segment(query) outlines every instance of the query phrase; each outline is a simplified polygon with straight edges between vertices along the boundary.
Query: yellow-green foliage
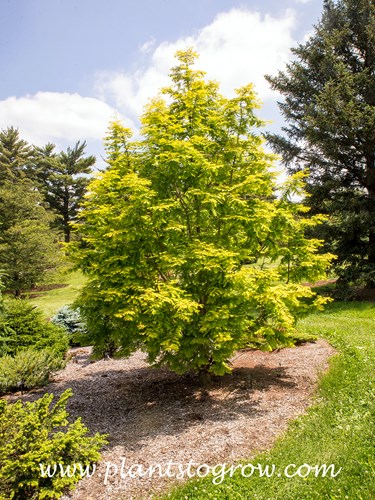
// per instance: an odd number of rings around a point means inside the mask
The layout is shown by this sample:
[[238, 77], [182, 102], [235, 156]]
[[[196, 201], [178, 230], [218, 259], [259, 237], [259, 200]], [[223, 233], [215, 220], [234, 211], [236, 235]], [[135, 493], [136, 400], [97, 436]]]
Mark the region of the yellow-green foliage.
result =
[[42, 477], [40, 464], [46, 467], [50, 464], [60, 464], [64, 467], [74, 464], [81, 464], [83, 468], [100, 458], [99, 451], [106, 439], [98, 434], [92, 437], [87, 436], [88, 430], [79, 419], [72, 423], [68, 423], [66, 407], [67, 400], [73, 393], [68, 389], [52, 407], [53, 394], [47, 394], [40, 399], [32, 403], [23, 403], [19, 401], [13, 404], [0, 400], [0, 496], [1, 500], [16, 499], [37, 499], [60, 498], [64, 490], [73, 487], [81, 477], [78, 470], [72, 476], [56, 474], [52, 477]]
[[[300, 282], [323, 278], [332, 256], [318, 253], [321, 241], [306, 239], [306, 230], [322, 221], [321, 217], [305, 218], [305, 207], [291, 201], [291, 193], [301, 191], [301, 175], [289, 180], [279, 197], [275, 196], [275, 176], [271, 171], [275, 157], [265, 152], [257, 129], [262, 123], [253, 112], [258, 104], [252, 85], [237, 90], [234, 98], [228, 99], [220, 94], [216, 83], [205, 81], [203, 72], [192, 69], [197, 55], [189, 50], [176, 53], [180, 64], [171, 71], [172, 84], [148, 105], [142, 118], [142, 142], [129, 142], [130, 133], [117, 122], [112, 124], [106, 141], [109, 168], [91, 184], [79, 227], [83, 239], [70, 250], [78, 266], [90, 278], [79, 302], [90, 332], [96, 336], [97, 349], [119, 348], [119, 354], [128, 354], [140, 347], [148, 353], [150, 361], [165, 364], [180, 373], [190, 369], [222, 374], [229, 370], [227, 362], [233, 351], [253, 341], [269, 349], [281, 342], [290, 344], [296, 318], [324, 302]], [[276, 263], [272, 268], [261, 265], [265, 260]]]

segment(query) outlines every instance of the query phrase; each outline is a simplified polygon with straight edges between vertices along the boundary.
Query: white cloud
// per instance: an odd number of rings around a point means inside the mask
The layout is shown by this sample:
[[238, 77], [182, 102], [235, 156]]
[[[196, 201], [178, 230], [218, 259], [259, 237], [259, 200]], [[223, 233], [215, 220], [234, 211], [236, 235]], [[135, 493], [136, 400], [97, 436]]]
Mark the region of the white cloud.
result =
[[141, 45], [139, 49], [141, 53], [146, 53], [150, 52], [156, 41], [155, 38], [151, 37], [151, 39], [150, 39]]
[[77, 94], [50, 92], [39, 92], [34, 95], [29, 95], [22, 97], [10, 97], [0, 102], [0, 124], [2, 129], [11, 126], [18, 127], [22, 138], [36, 145], [43, 145], [48, 142], [52, 142], [60, 146], [75, 142], [79, 140], [101, 140], [105, 134], [109, 121], [115, 117], [117, 110], [96, 98], [86, 97]]
[[[228, 12], [219, 14], [212, 23], [203, 28], [193, 36], [182, 38], [174, 42], [164, 42], [155, 47], [146, 66], [133, 73], [101, 73], [97, 75], [96, 90], [101, 99], [110, 101], [127, 116], [136, 119], [142, 112], [144, 106], [149, 98], [155, 96], [160, 88], [168, 83], [169, 68], [175, 64], [174, 54], [177, 50], [192, 46], [201, 54], [197, 65], [207, 72], [207, 76], [220, 82], [222, 92], [227, 95], [231, 95], [234, 89], [251, 82], [255, 84], [255, 88], [262, 100], [277, 98], [264, 78], [264, 74], [275, 74], [290, 57], [290, 47], [295, 45], [291, 32], [295, 22], [294, 11], [288, 10], [279, 18], [242, 9], [234, 9]], [[143, 46], [149, 50], [154, 48], [147, 43]]]
[[310, 30], [305, 33], [301, 41], [302, 44], [306, 44], [314, 35], [315, 34], [314, 30]]
[[294, 12], [289, 10], [279, 17], [274, 17], [243, 9], [234, 9], [228, 12], [219, 14], [212, 22], [193, 35], [173, 42], [164, 42], [157, 45], [154, 39], [150, 39], [139, 47], [139, 60], [138, 67], [134, 72], [102, 73], [97, 75], [94, 83], [97, 98], [82, 96], [76, 93], [41, 92], [21, 97], [10, 97], [0, 102], [0, 128], [14, 126], [19, 128], [21, 137], [34, 144], [41, 145], [52, 142], [60, 148], [73, 144], [78, 140], [87, 140], [90, 152], [102, 154], [101, 142], [106, 132], [108, 124], [116, 115], [121, 119], [125, 116], [125, 124], [135, 130], [135, 126], [144, 106], [150, 98], [155, 96], [160, 88], [168, 84], [168, 75], [171, 67], [176, 64], [174, 57], [175, 51], [192, 45], [200, 55], [197, 66], [207, 71], [207, 76], [220, 82], [222, 92], [228, 96], [232, 94], [234, 89], [250, 82], [254, 83], [257, 91], [263, 100], [275, 99], [276, 95], [272, 93], [264, 78], [264, 74], [275, 74], [290, 57], [289, 48], [295, 44], [292, 35], [294, 24]]

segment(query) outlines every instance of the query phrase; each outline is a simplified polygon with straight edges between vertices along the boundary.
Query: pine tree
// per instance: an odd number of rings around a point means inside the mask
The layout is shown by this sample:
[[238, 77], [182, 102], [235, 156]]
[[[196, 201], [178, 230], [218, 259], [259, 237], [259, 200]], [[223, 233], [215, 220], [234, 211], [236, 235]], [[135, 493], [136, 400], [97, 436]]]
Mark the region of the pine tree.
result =
[[19, 138], [19, 130], [13, 127], [9, 127], [0, 131], [0, 183], [7, 179], [24, 178], [29, 175], [28, 168], [32, 162], [33, 154], [33, 148], [25, 141]]
[[268, 138], [276, 152], [280, 154], [291, 173], [309, 168], [307, 204], [312, 207], [312, 213], [322, 212], [330, 215], [322, 233], [327, 240], [329, 250], [338, 255], [336, 269], [342, 284], [350, 282], [365, 283], [369, 286], [375, 286], [375, 5], [373, 0], [326, 0], [322, 17], [313, 34], [305, 43], [292, 50], [295, 57], [285, 70], [268, 79], [274, 89], [281, 93], [285, 99], [279, 105], [286, 122], [282, 135], [269, 135]]
[[218, 84], [204, 79], [204, 73], [193, 68], [197, 54], [188, 50], [176, 53], [180, 62], [171, 72], [172, 84], [150, 103], [142, 118], [142, 142], [129, 141], [130, 132], [116, 123], [112, 124], [106, 141], [109, 167], [91, 186], [79, 225], [82, 240], [73, 245], [71, 252], [78, 266], [90, 277], [79, 303], [97, 347], [125, 356], [139, 348], [148, 353], [150, 362], [166, 365], [180, 373], [190, 370], [198, 371], [204, 380], [209, 373], [222, 374], [230, 370], [228, 361], [234, 350], [253, 342], [269, 350], [283, 343], [290, 344], [296, 317], [322, 302], [310, 289], [300, 284], [301, 280], [312, 280], [324, 275], [331, 256], [316, 254], [321, 242], [304, 238], [306, 230], [320, 221], [319, 217], [303, 218], [304, 207], [290, 201], [290, 193], [301, 185], [301, 175], [289, 181], [278, 200], [274, 196], [275, 183], [271, 168], [274, 157], [265, 153], [257, 129], [262, 123], [253, 112], [258, 104], [251, 84], [240, 89], [232, 100], [219, 94]]
[[28, 290], [36, 284], [44, 281], [50, 271], [54, 271], [61, 261], [61, 250], [57, 242], [56, 235], [51, 231], [50, 226], [53, 216], [43, 207], [43, 199], [29, 179], [15, 181], [9, 180], [3, 182], [0, 186], [0, 268], [4, 270], [3, 280], [7, 289], [13, 292], [15, 296], [19, 296], [22, 290]]
[[55, 217], [45, 209], [43, 197], [35, 182], [34, 173], [35, 149], [19, 137], [19, 131], [12, 126], [0, 132], [0, 269], [4, 270], [3, 282], [8, 290], [19, 296], [22, 290], [28, 290], [37, 283], [45, 280], [50, 271], [54, 271], [61, 261], [61, 250], [57, 242], [57, 238], [50, 226]]
[[71, 225], [75, 220], [88, 184], [90, 180], [88, 176], [92, 171], [91, 167], [95, 164], [96, 158], [91, 155], [84, 158], [84, 153], [86, 146], [86, 142], [80, 143], [79, 140], [73, 148], [68, 147], [66, 152], [63, 151], [58, 154], [54, 153], [54, 145], [48, 144], [43, 148], [38, 149], [34, 176], [39, 182], [46, 201], [57, 216], [55, 226], [63, 232], [65, 241], [69, 243], [71, 234]]

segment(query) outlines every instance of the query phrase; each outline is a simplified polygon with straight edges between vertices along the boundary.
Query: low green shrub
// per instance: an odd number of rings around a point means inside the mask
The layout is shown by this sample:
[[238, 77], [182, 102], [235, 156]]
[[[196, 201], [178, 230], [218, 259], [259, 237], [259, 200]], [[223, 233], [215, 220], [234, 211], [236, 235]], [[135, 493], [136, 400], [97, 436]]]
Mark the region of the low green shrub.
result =
[[52, 323], [65, 329], [69, 336], [69, 344], [72, 346], [83, 346], [90, 345], [90, 340], [86, 324], [80, 313], [80, 309], [67, 305], [65, 305], [58, 310], [56, 314], [51, 320]]
[[12, 300], [6, 303], [5, 310], [0, 321], [0, 332], [6, 332], [4, 339], [0, 346], [0, 355], [14, 355], [19, 351], [31, 348], [38, 350], [48, 349], [52, 350], [61, 357], [65, 354], [68, 348], [68, 337], [65, 330], [53, 324], [46, 321], [43, 316], [43, 312], [38, 309], [26, 301], [17, 299], [19, 300]]
[[25, 390], [48, 383], [51, 372], [61, 369], [64, 363], [64, 356], [68, 348], [68, 337], [65, 330], [44, 320], [43, 313], [25, 300], [12, 300], [4, 304], [1, 311], [0, 322], [0, 394], [20, 389]]
[[6, 310], [4, 301], [2, 293], [4, 286], [2, 280], [4, 274], [2, 270], [0, 270], [0, 356], [7, 351], [7, 344], [10, 342], [14, 342], [12, 335], [13, 331], [7, 326], [5, 320]]
[[96, 434], [92, 437], [87, 436], [88, 430], [79, 418], [72, 423], [68, 423], [66, 407], [67, 400], [72, 394], [72, 390], [67, 390], [52, 407], [53, 395], [47, 394], [33, 403], [25, 403], [18, 401], [12, 405], [0, 399], [0, 496], [2, 500], [18, 499], [27, 500], [60, 498], [65, 491], [74, 487], [81, 477], [79, 466], [72, 474], [63, 475], [57, 471], [49, 476], [45, 473], [48, 465], [53, 466], [60, 463], [65, 470], [68, 465], [79, 464], [84, 469], [100, 458], [99, 450], [106, 442], [105, 436]]
[[6, 355], [0, 358], [0, 395], [1, 395], [12, 390], [17, 383], [15, 379], [14, 360], [11, 356]]
[[0, 358], [0, 394], [16, 390], [25, 390], [44, 385], [48, 383], [51, 373], [63, 367], [65, 363], [63, 359], [50, 350], [45, 350], [37, 351], [33, 349], [28, 349], [17, 353], [14, 356], [6, 355]]

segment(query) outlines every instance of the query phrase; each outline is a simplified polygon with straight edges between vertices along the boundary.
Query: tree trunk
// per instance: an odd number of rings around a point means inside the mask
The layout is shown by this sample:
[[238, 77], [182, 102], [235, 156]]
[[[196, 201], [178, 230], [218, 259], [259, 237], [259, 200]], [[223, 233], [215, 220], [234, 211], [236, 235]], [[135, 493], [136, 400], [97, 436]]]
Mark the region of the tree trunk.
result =
[[199, 382], [201, 386], [205, 386], [209, 385], [212, 381], [212, 374], [209, 372], [207, 367], [200, 369], [198, 374], [199, 378]]
[[366, 287], [369, 288], [375, 288], [375, 228], [374, 226], [370, 228], [369, 234], [368, 255], [368, 261], [370, 265], [373, 269], [374, 274], [369, 277], [366, 283]]
[[70, 243], [70, 237], [69, 216], [69, 192], [67, 187], [65, 187], [64, 196], [64, 207], [63, 220], [64, 238], [66, 243]]
[[369, 230], [368, 256], [368, 260], [369, 266], [373, 268], [373, 274], [369, 276], [366, 284], [367, 288], [375, 288], [375, 152], [368, 155], [366, 162], [366, 185], [369, 198], [369, 204], [370, 216], [372, 221], [372, 225]]

